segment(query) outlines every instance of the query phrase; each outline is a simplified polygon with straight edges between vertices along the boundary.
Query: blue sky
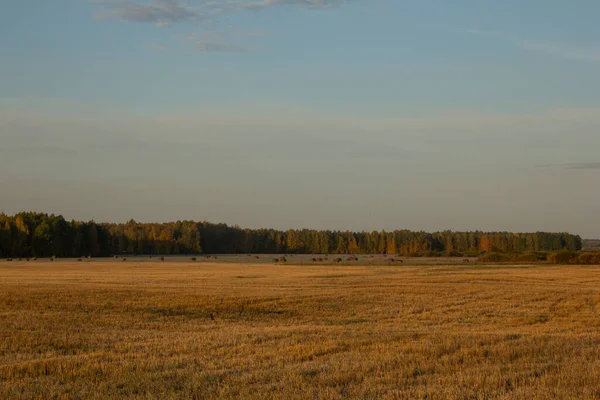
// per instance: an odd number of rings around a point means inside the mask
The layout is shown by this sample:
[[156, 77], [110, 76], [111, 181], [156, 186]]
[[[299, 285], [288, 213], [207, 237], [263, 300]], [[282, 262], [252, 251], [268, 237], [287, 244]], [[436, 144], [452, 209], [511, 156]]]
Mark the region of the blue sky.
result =
[[600, 237], [599, 185], [591, 184], [600, 178], [600, 37], [600, 2], [588, 0], [471, 1], [311, 0], [96, 0], [0, 0], [0, 184], [11, 189], [0, 191], [0, 206], [6, 213], [27, 209], [61, 213], [69, 217], [102, 220], [167, 220], [190, 218], [278, 228], [303, 227], [358, 230], [408, 228], [412, 229], [555, 230]]

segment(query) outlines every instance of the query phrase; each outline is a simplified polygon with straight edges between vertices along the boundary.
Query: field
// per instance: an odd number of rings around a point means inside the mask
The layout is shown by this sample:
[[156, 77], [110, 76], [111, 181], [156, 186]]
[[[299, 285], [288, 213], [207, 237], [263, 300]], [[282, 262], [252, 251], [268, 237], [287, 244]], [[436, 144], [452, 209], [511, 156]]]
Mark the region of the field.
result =
[[381, 259], [373, 265], [274, 265], [272, 261], [239, 257], [237, 262], [227, 259], [197, 261], [144, 259], [76, 261], [0, 262], [0, 398], [104, 399], [111, 398], [178, 399], [244, 398], [325, 399], [359, 398], [364, 399], [600, 399], [600, 266], [489, 266], [477, 264], [433, 265], [393, 265]]

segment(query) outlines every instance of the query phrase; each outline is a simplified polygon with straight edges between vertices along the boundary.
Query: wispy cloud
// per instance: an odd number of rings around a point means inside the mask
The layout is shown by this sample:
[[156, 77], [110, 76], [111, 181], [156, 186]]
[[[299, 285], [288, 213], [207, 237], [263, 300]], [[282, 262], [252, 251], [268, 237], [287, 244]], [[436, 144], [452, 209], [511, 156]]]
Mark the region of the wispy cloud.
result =
[[246, 39], [260, 36], [260, 32], [247, 32], [237, 31], [229, 28], [226, 30], [198, 30], [187, 35], [178, 36], [183, 40], [193, 45], [196, 51], [201, 52], [249, 52], [253, 50], [246, 44]]
[[560, 168], [571, 170], [600, 170], [600, 162], [587, 162], [585, 163], [574, 163], [552, 164], [547, 164], [539, 165], [539, 167], [546, 168], [551, 168], [555, 167]]
[[580, 47], [565, 43], [559, 43], [542, 41], [528, 40], [519, 40], [518, 45], [523, 49], [547, 54], [552, 56], [574, 60], [583, 60], [600, 62], [600, 47], [596, 48], [592, 47]]
[[323, 9], [332, 8], [342, 4], [345, 0], [264, 0], [260, 1], [252, 0], [218, 0], [197, 2], [191, 5], [190, 1], [178, 0], [92, 0], [95, 4], [103, 6], [104, 10], [95, 15], [95, 19], [117, 19], [122, 21], [133, 22], [151, 23], [161, 28], [177, 23], [186, 22], [191, 23], [204, 19], [211, 20], [226, 12], [262, 9], [275, 6], [299, 6], [311, 9]]
[[122, 0], [103, 0], [95, 2], [104, 5], [110, 9], [97, 13], [95, 19], [115, 19], [127, 22], [151, 23], [158, 27], [163, 28], [175, 23], [188, 22], [195, 22], [204, 15], [198, 10], [173, 0], [160, 0], [144, 1]]
[[572, 60], [578, 60], [600, 62], [600, 47], [581, 46], [573, 43], [538, 40], [527, 39], [505, 33], [492, 31], [486, 31], [474, 29], [458, 29], [459, 32], [475, 35], [487, 37], [512, 43], [515, 46], [527, 51], [541, 53], [560, 58]]
[[240, 9], [259, 9], [273, 6], [290, 5], [299, 5], [310, 8], [316, 8], [320, 9], [327, 8], [331, 8], [336, 6], [340, 4], [340, 0], [263, 0], [261, 1], [242, 1], [238, 3], [237, 8]]
[[150, 44], [146, 45], [147, 48], [154, 51], [158, 52], [162, 52], [166, 49], [165, 45], [164, 45], [160, 43], [153, 43], [155, 44]]
[[194, 42], [196, 50], [200, 52], [234, 52], [232, 53], [239, 52], [248, 52], [248, 49], [240, 45], [228, 43], [222, 43], [204, 42], [200, 40], [195, 40]]
[[[198, 0], [194, 1], [186, 0], [91, 0], [101, 9], [93, 16], [98, 20], [117, 20], [125, 22], [147, 23], [162, 28], [178, 25], [193, 27], [197, 31], [182, 37], [193, 45], [196, 51], [203, 52], [246, 52], [250, 51], [249, 47], [240, 40], [240, 36], [247, 38], [260, 36], [253, 33], [235, 34], [221, 30], [214, 29], [219, 23], [220, 18], [225, 14], [233, 14], [245, 11], [266, 9], [270, 7], [291, 6], [302, 7], [308, 9], [326, 9], [335, 7], [348, 0]], [[152, 46], [159, 51], [163, 50], [164, 46]], [[208, 34], [210, 29], [214, 30], [213, 34]]]

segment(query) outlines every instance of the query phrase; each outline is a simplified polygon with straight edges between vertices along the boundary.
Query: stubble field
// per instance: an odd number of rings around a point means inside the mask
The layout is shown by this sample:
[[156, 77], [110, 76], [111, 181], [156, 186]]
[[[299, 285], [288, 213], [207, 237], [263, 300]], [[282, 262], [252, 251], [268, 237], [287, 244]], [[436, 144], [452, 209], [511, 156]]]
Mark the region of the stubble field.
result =
[[0, 263], [0, 398], [104, 399], [117, 398], [161, 399], [264, 398], [306, 399], [379, 398], [404, 399], [599, 399], [600, 391], [600, 267], [584, 266], [389, 265], [349, 266], [279, 265], [241, 262], [129, 261], [47, 261]]

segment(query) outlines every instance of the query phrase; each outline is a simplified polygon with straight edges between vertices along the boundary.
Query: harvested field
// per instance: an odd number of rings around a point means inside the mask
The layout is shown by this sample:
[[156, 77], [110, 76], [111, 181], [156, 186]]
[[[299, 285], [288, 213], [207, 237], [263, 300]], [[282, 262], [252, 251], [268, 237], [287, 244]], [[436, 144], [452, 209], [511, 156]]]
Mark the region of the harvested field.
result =
[[196, 262], [164, 260], [57, 261], [0, 262], [0, 398], [41, 398], [72, 399], [140, 398], [182, 399], [241, 398], [330, 399], [352, 398], [504, 399], [600, 399], [600, 267], [589, 266], [371, 265], [361, 259], [353, 265], [284, 265], [260, 264], [272, 258], [248, 260], [235, 263], [200, 259]]

